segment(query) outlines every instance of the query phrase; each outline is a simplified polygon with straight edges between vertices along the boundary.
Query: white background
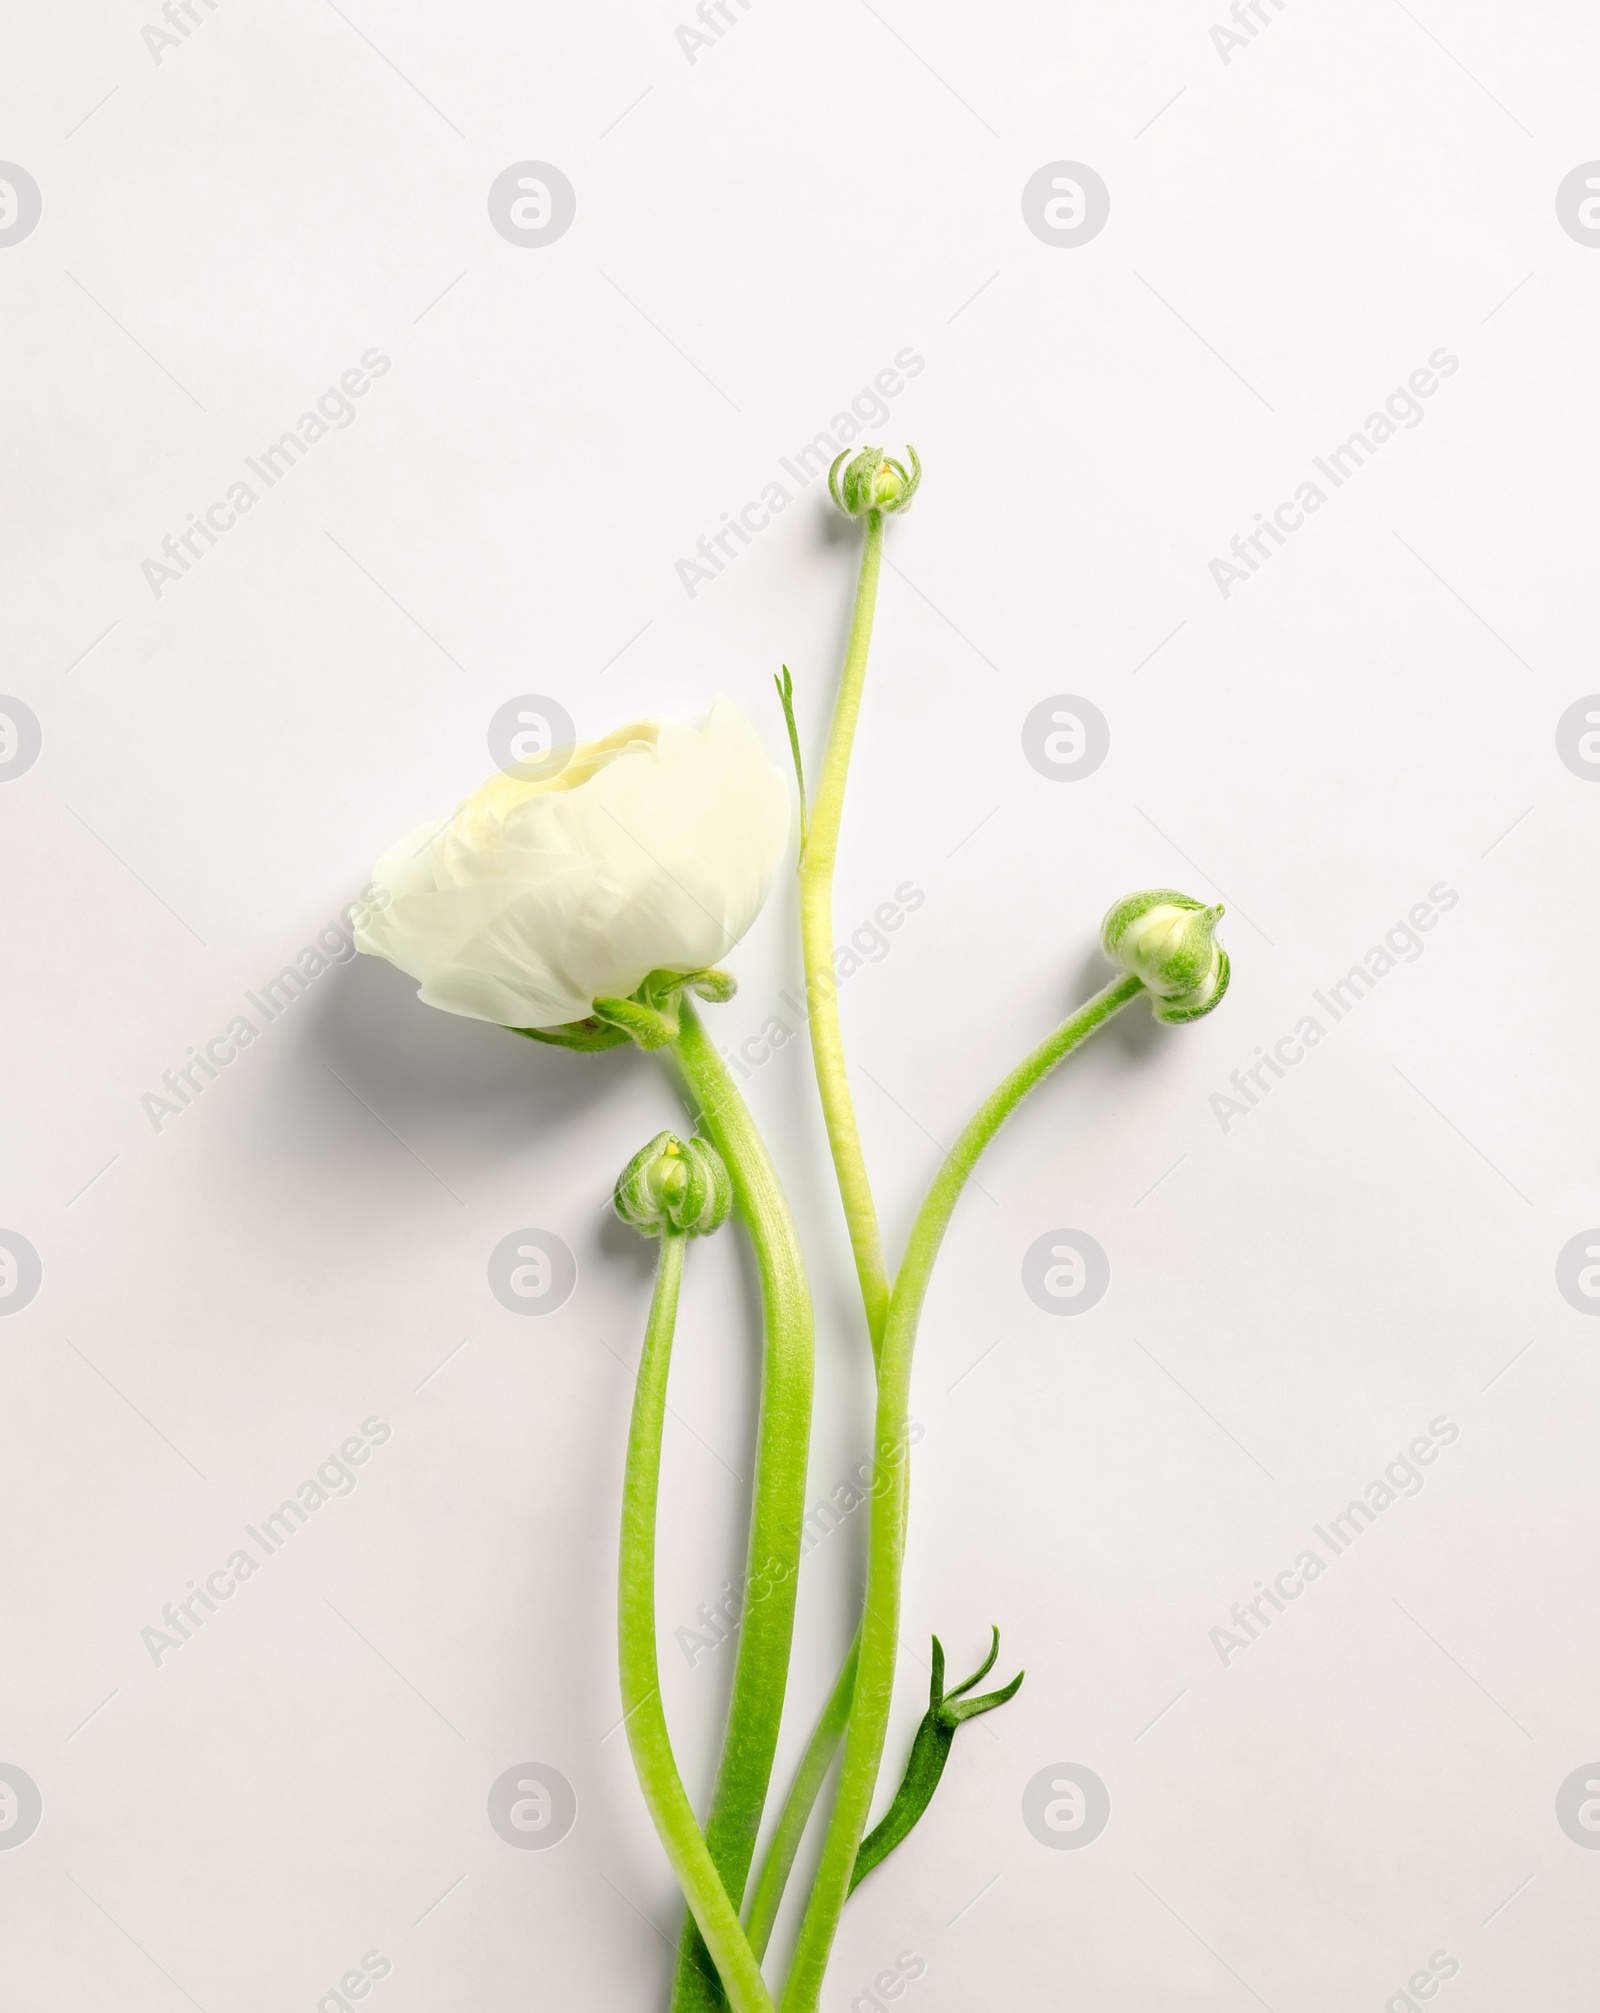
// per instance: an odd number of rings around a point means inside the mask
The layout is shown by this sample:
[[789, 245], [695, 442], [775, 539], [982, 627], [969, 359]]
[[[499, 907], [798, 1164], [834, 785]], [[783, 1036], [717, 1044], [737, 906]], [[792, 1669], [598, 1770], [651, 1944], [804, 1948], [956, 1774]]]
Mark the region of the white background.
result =
[[[1597, 1220], [1593, 788], [1557, 759], [1556, 719], [1595, 687], [1596, 254], [1558, 226], [1556, 186], [1599, 151], [1592, 10], [1292, 0], [1224, 63], [1205, 7], [754, 5], [690, 62], [671, 5], [544, 9], [223, 0], [155, 63], [136, 8], [81, 3], [10, 10], [2, 153], [37, 178], [44, 220], [0, 258], [7, 436], [4, 687], [41, 720], [41, 759], [2, 789], [6, 1116], [0, 1221], [42, 1254], [42, 1290], [0, 1326], [0, 1757], [40, 1785], [44, 1822], [0, 1862], [8, 2004], [306, 2013], [369, 1950], [391, 1960], [373, 2006], [660, 2006], [679, 1911], [616, 1725], [612, 1606], [617, 1490], [650, 1255], [606, 1219], [617, 1168], [680, 1107], [649, 1057], [570, 1057], [423, 1008], [388, 966], [336, 967], [159, 1131], [140, 1103], [355, 895], [380, 849], [480, 781], [494, 709], [525, 691], [559, 698], [585, 733], [733, 695], [784, 757], [770, 674], [788, 661], [816, 761], [853, 584], [855, 545], [814, 484], [693, 598], [674, 568], [906, 346], [925, 361], [876, 438], [917, 444], [928, 477], [890, 543], [836, 895], [840, 938], [908, 880], [926, 902], [842, 994], [862, 1127], [892, 1246], [954, 1132], [1001, 1071], [1102, 978], [1095, 925], [1110, 899], [1152, 882], [1226, 900], [1235, 981], [1222, 1011], [1186, 1030], [1130, 1015], [1037, 1096], [983, 1164], [942, 1255], [921, 1340], [906, 1649], [883, 1795], [921, 1709], [930, 1630], [964, 1673], [997, 1621], [1019, 1699], [963, 1734], [930, 1818], [849, 1906], [824, 2003], [844, 2013], [901, 1950], [924, 1958], [915, 2013], [1031, 2005], [1375, 2013], [1440, 1950], [1451, 2012], [1581, 2003], [1595, 1973], [1599, 1863], [1556, 1824], [1556, 1788], [1600, 1751], [1595, 1326], [1556, 1292], [1556, 1252]], [[708, 1786], [731, 1652], [687, 1664], [669, 1634], [739, 1568], [754, 1398], [750, 1275], [735, 1233], [693, 1253], [669, 1426], [661, 1597], [668, 1709], [696, 1795]], [[802, 1042], [747, 1084], [804, 1226], [820, 1311], [814, 1501], [868, 1450], [864, 1341]], [[393, 1428], [358, 1477], [159, 1669], [140, 1634], [369, 1416]], [[140, 566], [372, 346], [393, 366], [328, 438], [158, 599]], [[1437, 1417], [1460, 1436], [1324, 1577], [1225, 1667], [1209, 1634]], [[1441, 346], [1460, 366], [1377, 457], [1225, 599], [1208, 567]], [[1226, 1132], [1209, 1101], [1442, 879], [1460, 902], [1346, 1020]], [[807, 1566], [782, 1777], [851, 1629], [864, 1515]], [[579, 1822], [556, 1850], [513, 1852], [486, 1822], [488, 1784], [533, 1759], [574, 1783]], [[559, 1313], [522, 1320], [489, 1295], [487, 1253], [528, 1225], [566, 1239], [581, 1277]], [[721, 1038], [753, 1035], [799, 972], [788, 879], [742, 947]], [[1111, 1292], [1079, 1319], [1053, 1319], [1023, 1293], [1021, 1253], [1066, 1226], [1111, 1254]], [[1112, 1822], [1088, 1849], [1046, 1851], [1021, 1822], [1023, 1785], [1066, 1760], [1108, 1784]], [[485, 210], [493, 177], [531, 157], [571, 177], [577, 222], [544, 250], [506, 243]], [[1112, 752], [1093, 777], [1049, 781], [1023, 759], [1022, 719], [1063, 692], [1102, 708]], [[1061, 158], [1105, 177], [1111, 222], [1078, 250], [1030, 234], [1022, 185]]]

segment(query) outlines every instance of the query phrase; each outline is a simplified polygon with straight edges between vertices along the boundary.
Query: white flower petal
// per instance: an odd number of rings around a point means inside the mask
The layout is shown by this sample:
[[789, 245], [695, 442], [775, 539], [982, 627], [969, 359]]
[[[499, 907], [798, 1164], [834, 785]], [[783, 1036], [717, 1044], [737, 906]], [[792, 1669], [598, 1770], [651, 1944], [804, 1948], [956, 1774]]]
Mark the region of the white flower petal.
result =
[[691, 971], [720, 962], [749, 928], [762, 906], [789, 837], [789, 787], [746, 718], [726, 699], [717, 700], [703, 730], [675, 721], [633, 723], [578, 749], [558, 776], [529, 784], [504, 773], [491, 778], [446, 821], [413, 834], [388, 851], [373, 870], [380, 897], [357, 924], [360, 949], [387, 958], [420, 981], [423, 1001], [453, 1012], [510, 1026], [552, 1026], [587, 1016], [596, 997], [627, 996], [652, 969]]

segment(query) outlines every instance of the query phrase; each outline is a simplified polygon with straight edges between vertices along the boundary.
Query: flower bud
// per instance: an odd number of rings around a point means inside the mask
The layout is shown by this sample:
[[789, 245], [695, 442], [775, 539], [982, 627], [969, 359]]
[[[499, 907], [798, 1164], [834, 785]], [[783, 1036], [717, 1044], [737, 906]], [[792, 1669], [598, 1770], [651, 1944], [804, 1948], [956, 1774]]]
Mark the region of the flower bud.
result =
[[1201, 1018], [1219, 1003], [1229, 983], [1230, 966], [1227, 954], [1215, 941], [1213, 928], [1224, 912], [1221, 905], [1208, 906], [1171, 889], [1154, 889], [1131, 895], [1111, 907], [1101, 927], [1105, 953], [1140, 980], [1152, 996], [1155, 1018], [1176, 1024]]
[[846, 454], [839, 455], [828, 472], [830, 491], [837, 506], [848, 516], [861, 516], [873, 511], [891, 513], [907, 509], [921, 481], [921, 466], [915, 451], [908, 446], [907, 452], [911, 465], [910, 473], [901, 462], [885, 456], [880, 449], [868, 445], [847, 462]]
[[702, 1236], [715, 1230], [727, 1219], [732, 1203], [732, 1184], [722, 1157], [710, 1143], [696, 1136], [686, 1141], [665, 1130], [634, 1156], [617, 1181], [613, 1199], [618, 1215], [645, 1236], [660, 1236], [667, 1231]]

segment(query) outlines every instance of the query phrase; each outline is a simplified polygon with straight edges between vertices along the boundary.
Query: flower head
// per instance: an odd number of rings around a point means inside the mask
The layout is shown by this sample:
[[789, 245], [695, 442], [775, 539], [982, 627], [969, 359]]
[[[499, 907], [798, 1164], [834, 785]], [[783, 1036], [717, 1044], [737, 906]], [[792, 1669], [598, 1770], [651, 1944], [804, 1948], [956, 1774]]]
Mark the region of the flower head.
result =
[[731, 1179], [720, 1155], [710, 1143], [696, 1136], [686, 1141], [665, 1130], [632, 1158], [615, 1185], [614, 1202], [618, 1215], [645, 1236], [660, 1236], [669, 1230], [686, 1235], [706, 1235], [717, 1229], [728, 1217], [732, 1201]]
[[909, 506], [920, 483], [922, 470], [915, 450], [908, 446], [907, 454], [911, 464], [910, 472], [898, 461], [888, 457], [877, 447], [866, 446], [852, 458], [840, 453], [829, 471], [829, 487], [835, 503], [847, 516], [862, 516], [874, 510], [887, 513], [901, 512]]
[[1230, 966], [1227, 954], [1214, 939], [1214, 927], [1224, 912], [1221, 905], [1208, 906], [1171, 889], [1154, 889], [1131, 895], [1111, 907], [1101, 927], [1105, 953], [1142, 982], [1152, 996], [1155, 1018], [1170, 1023], [1190, 1022], [1210, 1012], [1220, 1001], [1229, 983]]
[[[423, 827], [392, 847], [372, 870], [377, 895], [357, 921], [357, 947], [388, 959], [419, 981], [422, 1001], [447, 1011], [523, 1030], [588, 1028], [597, 998], [627, 1000], [649, 978], [655, 998], [679, 978], [701, 980], [749, 929], [766, 897], [789, 835], [789, 789], [748, 720], [727, 700], [717, 700], [702, 731], [673, 720], [636, 722], [575, 750], [558, 773], [529, 780], [506, 772], [493, 776], [448, 818]], [[595, 1023], [593, 1039], [573, 1039], [569, 1045], [595, 1047], [628, 1037]]]

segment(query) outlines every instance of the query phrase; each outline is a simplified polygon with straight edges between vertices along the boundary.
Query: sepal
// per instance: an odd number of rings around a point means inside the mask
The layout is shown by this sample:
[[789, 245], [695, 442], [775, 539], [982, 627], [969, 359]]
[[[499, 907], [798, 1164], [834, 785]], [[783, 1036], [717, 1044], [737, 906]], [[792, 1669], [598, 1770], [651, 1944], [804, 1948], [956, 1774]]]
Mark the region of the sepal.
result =
[[597, 998], [593, 1002], [596, 1016], [614, 1027], [646, 1050], [657, 1050], [670, 1045], [678, 1037], [680, 1025], [676, 996], [669, 996], [663, 1006], [658, 1006], [636, 994], [625, 999]]
[[595, 1052], [624, 1045], [631, 1040], [646, 1051], [666, 1047], [677, 1039], [680, 1029], [680, 1001], [685, 988], [708, 1002], [724, 1003], [735, 995], [738, 982], [732, 974], [711, 966], [690, 973], [661, 969], [651, 972], [627, 998], [597, 997], [593, 1002], [594, 1013], [582, 1020], [547, 1028], [517, 1028], [507, 1030], [533, 1040], [559, 1045], [580, 1052]]
[[578, 1052], [596, 1052], [625, 1045], [630, 1038], [626, 1031], [596, 1016], [590, 1016], [582, 1020], [546, 1028], [511, 1028], [506, 1030], [534, 1041], [562, 1046]]
[[714, 967], [689, 975], [681, 983], [705, 1001], [718, 1004], [725, 1003], [736, 995], [738, 982], [734, 975]]

